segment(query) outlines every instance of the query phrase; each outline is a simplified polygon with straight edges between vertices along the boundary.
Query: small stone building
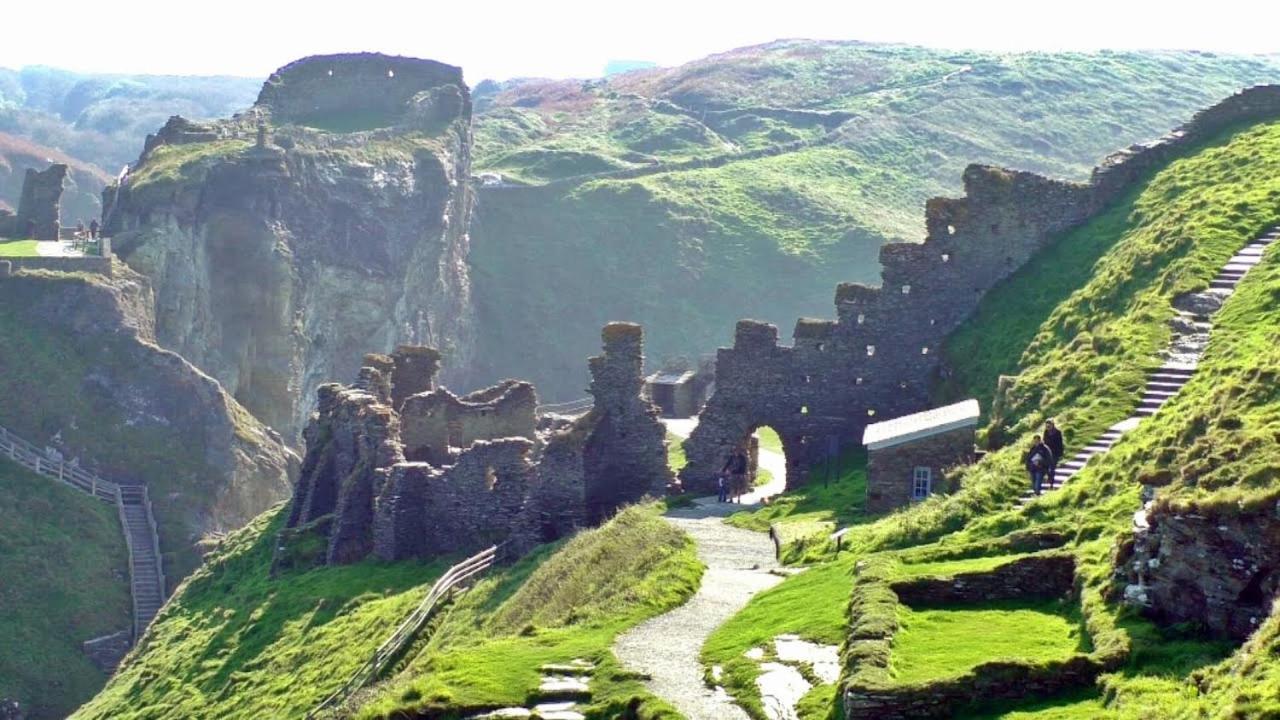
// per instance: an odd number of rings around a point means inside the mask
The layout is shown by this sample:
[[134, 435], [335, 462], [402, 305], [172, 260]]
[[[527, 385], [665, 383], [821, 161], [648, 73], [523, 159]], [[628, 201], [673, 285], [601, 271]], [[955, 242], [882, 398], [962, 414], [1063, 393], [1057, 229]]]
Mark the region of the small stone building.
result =
[[702, 400], [698, 397], [694, 371], [673, 372], [661, 371], [646, 377], [645, 390], [651, 402], [658, 407], [662, 417], [681, 418], [690, 417], [697, 414]]
[[944, 469], [973, 462], [975, 450], [975, 430], [979, 414], [978, 400], [970, 399], [962, 402], [900, 417], [866, 426], [862, 440], [868, 451], [867, 511], [873, 513], [886, 512], [926, 498], [942, 486]]

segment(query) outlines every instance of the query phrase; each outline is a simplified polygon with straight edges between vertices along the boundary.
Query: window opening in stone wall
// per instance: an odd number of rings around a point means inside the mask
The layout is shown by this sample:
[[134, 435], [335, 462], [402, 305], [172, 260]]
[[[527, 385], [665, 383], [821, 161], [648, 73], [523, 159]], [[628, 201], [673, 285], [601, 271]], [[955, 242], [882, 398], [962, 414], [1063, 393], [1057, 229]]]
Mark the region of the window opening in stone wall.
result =
[[856, 320], [857, 324], [863, 324], [865, 320], [865, 315], [861, 313], [860, 312], [857, 316]]
[[867, 356], [874, 356], [876, 347], [875, 345], [867, 345], [866, 350]]
[[816, 351], [821, 352], [824, 350], [824, 343], [820, 342], [819, 342], [815, 344]]
[[801, 415], [806, 415], [810, 412], [806, 404], [805, 406], [801, 406], [799, 411]]
[[931, 467], [916, 466], [913, 471], [912, 492], [912, 498], [915, 500], [922, 500], [927, 498], [931, 492]]
[[908, 284], [902, 286], [901, 290], [902, 294], [906, 295], [910, 293], [911, 288], [912, 287]]
[[801, 376], [801, 382], [804, 384], [811, 384], [812, 377], [806, 374]]
[[953, 235], [956, 233], [956, 229], [954, 225], [949, 224], [947, 227], [947, 232], [949, 235]]
[[330, 68], [327, 72], [327, 76], [331, 77], [334, 75], [334, 71], [331, 69]]
[[936, 324], [936, 319], [932, 319], [932, 317], [929, 322], [930, 326], [935, 326]]
[[921, 352], [922, 355], [928, 355], [929, 351], [929, 349], [926, 345], [925, 347], [922, 347]]
[[387, 77], [390, 78], [394, 78], [395, 75], [393, 70], [388, 70], [387, 73]]
[[491, 466], [487, 466], [485, 472], [485, 485], [487, 490], [491, 492], [496, 489], [498, 482], [498, 478], [496, 474], [496, 470]]
[[991, 224], [990, 228], [990, 232], [993, 234], [999, 233], [1000, 228], [999, 224]]
[[951, 257], [950, 253], [944, 253], [941, 255], [941, 259], [943, 263], [947, 263], [950, 261]]
[[857, 377], [855, 381], [855, 385], [862, 385], [863, 383], [863, 378], [861, 377]]
[[875, 409], [869, 408], [867, 411], [867, 415], [870, 416], [874, 416], [876, 413]]
[[900, 389], [906, 390], [904, 389], [906, 389], [908, 385], [906, 381], [904, 380], [905, 381], [900, 381], [899, 385]]

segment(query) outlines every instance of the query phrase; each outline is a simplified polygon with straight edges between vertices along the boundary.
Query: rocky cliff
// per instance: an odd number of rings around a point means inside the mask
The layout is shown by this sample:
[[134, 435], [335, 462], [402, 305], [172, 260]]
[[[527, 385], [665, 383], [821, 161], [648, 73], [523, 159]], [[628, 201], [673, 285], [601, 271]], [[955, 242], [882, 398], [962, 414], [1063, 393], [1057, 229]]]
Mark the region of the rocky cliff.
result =
[[286, 66], [268, 78], [253, 108], [228, 120], [202, 125], [175, 117], [148, 141], [139, 161], [121, 185], [107, 189], [104, 213], [122, 259], [150, 280], [155, 290], [157, 340], [214, 376], [257, 417], [294, 439], [305, 423], [316, 388], [326, 378], [354, 375], [366, 350], [389, 350], [400, 342], [426, 343], [442, 349], [454, 368], [467, 366], [472, 344], [470, 287], [466, 266], [471, 198], [466, 183], [470, 165], [470, 98], [459, 69], [431, 61], [363, 54], [309, 57]]
[[27, 271], [5, 276], [0, 266], [0, 397], [0, 424], [119, 483], [149, 485], [158, 518], [167, 574], [177, 581], [195, 565], [195, 543], [207, 533], [234, 530], [287, 494], [290, 470], [298, 461], [279, 436], [260, 424], [213, 379], [176, 354], [156, 346], [150, 287], [143, 277], [118, 264], [112, 275]]

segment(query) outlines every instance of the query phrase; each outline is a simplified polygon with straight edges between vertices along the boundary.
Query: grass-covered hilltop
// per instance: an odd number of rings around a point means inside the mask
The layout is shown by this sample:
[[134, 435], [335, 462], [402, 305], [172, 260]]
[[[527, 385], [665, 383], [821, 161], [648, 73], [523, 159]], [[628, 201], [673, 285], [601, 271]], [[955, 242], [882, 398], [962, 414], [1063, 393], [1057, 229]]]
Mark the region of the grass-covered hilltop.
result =
[[634, 319], [648, 327], [650, 359], [697, 355], [728, 343], [734, 320], [745, 317], [769, 320], [787, 332], [797, 316], [829, 316], [832, 290], [841, 281], [878, 281], [878, 248], [889, 241], [918, 241], [924, 233], [920, 207], [928, 197], [958, 193], [964, 166], [980, 162], [1080, 180], [1109, 151], [1159, 136], [1195, 112], [1243, 86], [1280, 78], [1273, 60], [1183, 52], [1038, 53], [1002, 55], [847, 42], [789, 40], [726, 52], [673, 68], [642, 70], [598, 80], [520, 80], [476, 85], [474, 172], [480, 179], [471, 260], [479, 332], [477, 366], [485, 381], [513, 375], [534, 379], [545, 396], [565, 400], [580, 395], [579, 358], [593, 347], [592, 328], [616, 316]]
[[[1112, 158], [1090, 184], [1023, 183], [1035, 192], [969, 196], [968, 202], [1013, 203], [1106, 187], [1106, 197], [1047, 238], [1026, 264], [1009, 270], [940, 348], [945, 368], [931, 388], [936, 405], [975, 396], [984, 410], [977, 435], [986, 452], [972, 464], [946, 469], [948, 490], [880, 516], [867, 513], [868, 457], [855, 437], [829, 462], [809, 468], [808, 483], [748, 507], [694, 501], [686, 494], [626, 506], [609, 519], [504, 559], [466, 591], [450, 597], [373, 678], [318, 717], [451, 720], [465, 718], [720, 719], [952, 718], [1026, 720], [1280, 718], [1280, 615], [1272, 611], [1280, 584], [1280, 390], [1280, 87], [1263, 87], [1233, 96], [1155, 146]], [[290, 505], [274, 508], [226, 539], [185, 582], [116, 675], [73, 718], [305, 717], [355, 674], [464, 553], [387, 562], [366, 551], [357, 562], [322, 564], [326, 543], [370, 532], [374, 543], [403, 542], [415, 526], [348, 526], [361, 502], [375, 519], [388, 507], [424, 507], [470, 534], [466, 492], [447, 475], [490, 447], [490, 440], [459, 442], [455, 465], [377, 459], [423, 436], [410, 400], [393, 409], [382, 371], [403, 372], [390, 358], [370, 356], [356, 386], [321, 390], [323, 423], [313, 423], [302, 477], [322, 478], [293, 503], [338, 504], [333, 513], [290, 526]], [[1068, 455], [1099, 448], [1058, 490], [1030, 497], [1023, 456], [1031, 437], [1051, 417], [1065, 430]], [[542, 466], [569, 470], [567, 446], [616, 421], [619, 439], [629, 427], [599, 406], [580, 421], [545, 419]], [[592, 359], [592, 392], [639, 367]], [[512, 468], [493, 460], [476, 492], [501, 497]], [[674, 424], [668, 426], [667, 462], [678, 467], [685, 459]], [[785, 452], [777, 433], [760, 434], [761, 459]], [[670, 81], [667, 70], [626, 81]], [[706, 98], [686, 82], [680, 98]], [[1037, 214], [1079, 208], [1045, 204]], [[916, 74], [897, 80], [928, 88]]]

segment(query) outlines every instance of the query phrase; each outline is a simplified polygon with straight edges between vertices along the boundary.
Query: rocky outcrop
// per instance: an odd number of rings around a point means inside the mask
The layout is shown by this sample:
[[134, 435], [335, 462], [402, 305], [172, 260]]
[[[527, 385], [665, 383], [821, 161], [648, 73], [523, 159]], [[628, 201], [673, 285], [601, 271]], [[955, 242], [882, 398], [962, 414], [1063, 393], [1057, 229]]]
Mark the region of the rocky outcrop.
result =
[[156, 295], [158, 340], [214, 376], [258, 417], [291, 438], [304, 427], [316, 389], [326, 378], [355, 375], [365, 348], [386, 352], [402, 342], [429, 344], [447, 351], [457, 368], [466, 367], [472, 344], [470, 285], [466, 263], [472, 199], [466, 183], [470, 165], [470, 100], [459, 69], [430, 61], [366, 54], [310, 57], [288, 65], [268, 79], [254, 108], [230, 120], [201, 124], [175, 118], [147, 141], [146, 150], [120, 186], [107, 190], [105, 215], [119, 256], [152, 281]]
[[[434, 557], [506, 542], [508, 551], [517, 554], [535, 544], [563, 537], [581, 525], [605, 520], [623, 505], [663, 491], [673, 479], [666, 461], [665, 433], [654, 408], [641, 397], [642, 335], [638, 325], [614, 322], [604, 329], [605, 353], [590, 360], [596, 406], [585, 416], [565, 425], [536, 431], [536, 393], [530, 384], [512, 380], [458, 398], [445, 388], [434, 388], [435, 354], [428, 348], [401, 346], [391, 356], [369, 355], [354, 386], [321, 385], [318, 408], [305, 432], [307, 451], [276, 561], [276, 568], [355, 562], [372, 553], [384, 560]], [[432, 388], [405, 398], [396, 410], [395, 388]], [[301, 548], [315, 545], [321, 537], [326, 551], [308, 556]]]
[[203, 535], [237, 528], [288, 494], [290, 471], [297, 459], [280, 438], [255, 420], [212, 379], [176, 354], [155, 345], [150, 289], [145, 278], [119, 265], [112, 276], [22, 271], [0, 280], [0, 368], [0, 393], [13, 401], [0, 404], [0, 423], [119, 484], [148, 484], [159, 523], [166, 573], [177, 580], [196, 562], [195, 543]]
[[1122, 547], [1117, 558], [1118, 571], [1129, 583], [1124, 599], [1164, 623], [1198, 623], [1220, 637], [1244, 641], [1268, 616], [1280, 585], [1280, 504], [1269, 512], [1176, 511], [1156, 503], [1146, 515], [1147, 526]]

